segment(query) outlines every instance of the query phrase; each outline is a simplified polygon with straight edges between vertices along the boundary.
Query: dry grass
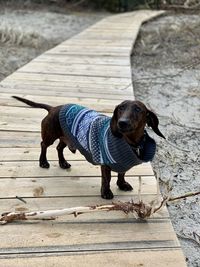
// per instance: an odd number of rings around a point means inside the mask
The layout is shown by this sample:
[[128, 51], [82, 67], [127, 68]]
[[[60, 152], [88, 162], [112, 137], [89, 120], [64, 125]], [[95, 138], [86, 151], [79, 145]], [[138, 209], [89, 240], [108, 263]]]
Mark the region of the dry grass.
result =
[[[191, 64], [191, 69], [194, 63], [200, 60], [199, 60], [200, 32], [200, 22], [197, 18], [199, 14], [191, 16], [191, 21], [184, 20], [184, 16], [177, 15], [177, 19], [172, 20], [168, 17], [164, 18], [165, 23], [158, 24], [156, 31], [151, 31], [150, 35], [148, 25], [146, 28], [142, 28], [134, 52], [135, 55], [144, 55], [149, 57], [149, 68], [153, 62], [158, 64], [158, 66], [164, 62], [167, 64], [173, 62], [176, 67], [185, 67], [185, 65]], [[190, 59], [190, 61], [187, 60]]]
[[13, 28], [12, 29], [10, 25], [7, 25], [4, 23], [0, 25], [0, 42], [4, 44], [10, 44], [18, 46], [24, 46], [28, 47], [39, 48], [45, 44], [47, 43], [45, 39], [42, 36], [35, 32], [34, 31], [30, 32], [24, 32], [23, 29], [19, 28], [17, 29]]

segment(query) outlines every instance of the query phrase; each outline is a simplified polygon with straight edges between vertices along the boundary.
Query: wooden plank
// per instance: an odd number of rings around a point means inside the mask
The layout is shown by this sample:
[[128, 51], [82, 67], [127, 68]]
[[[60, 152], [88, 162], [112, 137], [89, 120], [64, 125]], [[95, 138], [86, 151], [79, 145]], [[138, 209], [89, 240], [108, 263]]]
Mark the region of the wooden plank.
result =
[[[118, 84], [114, 85], [107, 84], [103, 84], [95, 85], [91, 83], [82, 83], [77, 81], [66, 83], [66, 84], [61, 81], [57, 81], [43, 80], [44, 81], [30, 79], [26, 80], [20, 79], [17, 80], [13, 79], [12, 81], [5, 80], [1, 83], [0, 90], [2, 92], [8, 93], [13, 91], [13, 93], [17, 91], [21, 93], [20, 89], [21, 90], [25, 91], [25, 94], [29, 93], [30, 94], [34, 95], [34, 91], [39, 89], [45, 92], [41, 95], [46, 95], [48, 91], [55, 96], [62, 96], [62, 95], [71, 97], [70, 95], [79, 97], [78, 94], [81, 93], [81, 98], [84, 94], [86, 99], [88, 94], [90, 96], [87, 98], [98, 98], [99, 95], [104, 100], [105, 91], [108, 98], [113, 99], [113, 95], [123, 98], [128, 96], [134, 98], [133, 93], [132, 83], [130, 82], [127, 84], [126, 82], [123, 86]], [[31, 93], [30, 92], [31, 89]]]
[[[35, 109], [31, 108], [25, 104], [18, 101], [12, 98], [10, 94], [4, 94], [2, 93], [0, 97], [0, 111], [3, 115], [0, 122], [0, 130], [18, 130], [20, 124], [20, 131], [32, 131], [36, 132], [40, 131], [40, 126], [42, 118], [46, 117], [47, 111], [40, 109]], [[113, 111], [115, 107], [119, 102], [115, 100], [96, 99], [91, 102], [91, 100], [86, 98], [82, 99], [78, 98], [65, 98], [66, 103], [74, 103], [89, 107], [89, 108], [94, 109], [98, 108], [97, 111], [107, 114], [111, 116]], [[62, 104], [63, 98], [59, 97], [56, 98], [49, 95], [48, 100], [48, 104], [55, 106]], [[23, 97], [27, 98], [34, 101], [46, 103], [46, 96], [35, 96], [23, 95]], [[7, 106], [5, 109], [4, 105]], [[107, 113], [110, 112], [110, 114]]]
[[33, 80], [43, 82], [41, 81], [62, 82], [62, 84], [69, 83], [74, 83], [75, 81], [79, 83], [83, 83], [88, 84], [92, 83], [96, 88], [96, 84], [105, 85], [116, 85], [123, 84], [123, 88], [129, 85], [130, 83], [130, 78], [116, 78], [110, 77], [112, 78], [106, 77], [90, 77], [88, 74], [88, 77], [84, 76], [74, 75], [64, 75], [52, 74], [32, 73], [25, 73], [15, 72], [6, 78], [4, 81], [7, 82], [9, 81], [12, 82], [19, 80]]
[[[27, 107], [28, 108], [20, 107], [4, 107], [0, 106], [0, 108], [2, 111], [3, 116], [1, 117], [0, 124], [0, 130], [7, 131], [27, 131], [38, 132], [38, 134], [41, 130], [41, 120], [47, 115], [47, 111], [40, 109], [35, 109]], [[4, 109], [5, 110], [7, 111], [5, 113]]]
[[[21, 162], [19, 161], [14, 164], [11, 162], [2, 162], [1, 165], [1, 170], [0, 177], [52, 177], [61, 176], [59, 177], [68, 176], [78, 176], [76, 177], [85, 176], [99, 176], [100, 174], [99, 166], [95, 166], [86, 161], [80, 161], [74, 162], [72, 168], [67, 170], [64, 170], [58, 167], [58, 164], [55, 162], [50, 162], [51, 166], [51, 167], [48, 171], [48, 169], [39, 168], [37, 162]], [[138, 165], [131, 169], [127, 172], [127, 175], [133, 175], [135, 176], [142, 175], [144, 176], [153, 175], [153, 172], [150, 163], [145, 163]], [[116, 175], [115, 173], [112, 175]]]
[[165, 11], [149, 10], [139, 10], [136, 12], [128, 12], [115, 15], [111, 16], [105, 18], [101, 21], [98, 23], [102, 23], [106, 21], [110, 24], [111, 23], [125, 23], [129, 25], [131, 23], [135, 25], [138, 22], [143, 23], [147, 21], [165, 13]]
[[[55, 48], [52, 49], [48, 51], [49, 54], [53, 54], [57, 53], [65, 55], [85, 55], [89, 56], [98, 55], [99, 57], [102, 56], [124, 57], [127, 56], [127, 51], [116, 51], [112, 52], [112, 50], [106, 50], [105, 48], [105, 51], [101, 49], [97, 50], [97, 48], [95, 51], [91, 50], [83, 51], [85, 50], [75, 51], [70, 50], [66, 51], [65, 49], [59, 48], [61, 49]], [[100, 39], [104, 38], [105, 39], [107, 35], [99, 34], [101, 35], [96, 35], [96, 39]], [[131, 49], [129, 52], [129, 56], [131, 53]], [[91, 35], [90, 37], [93, 38], [95, 37]]]
[[[96, 52], [98, 56], [99, 51], [100, 52], [104, 52], [103, 51], [110, 54], [112, 57], [112, 53], [118, 53], [118, 57], [121, 57], [122, 54], [124, 54], [126, 58], [128, 54], [129, 55], [131, 49], [133, 49], [129, 46], [123, 46], [123, 44], [122, 44], [119, 46], [115, 46], [113, 41], [112, 45], [108, 46], [107, 47], [104, 43], [100, 44], [97, 40], [96, 43], [96, 45], [90, 45], [91, 41], [91, 39], [89, 44], [89, 42], [81, 43], [83, 44], [79, 46], [79, 45], [74, 46], [73, 43], [65, 42], [54, 48], [53, 47], [54, 51], [57, 51], [62, 54], [62, 52], [66, 53], [69, 52], [70, 54], [74, 52], [80, 53], [84, 55], [88, 53], [90, 51]], [[99, 35], [99, 32], [95, 32], [97, 31], [93, 32], [97, 35]], [[100, 30], [100, 34], [102, 34], [102, 30]]]
[[[12, 131], [15, 130], [25, 131], [40, 132], [42, 119], [47, 115], [47, 111], [46, 111], [42, 109], [35, 109], [28, 106], [23, 106], [26, 105], [22, 103], [11, 98], [10, 98], [8, 102], [9, 103], [7, 103], [6, 98], [3, 102], [0, 98], [0, 102], [7, 104], [12, 104], [17, 106], [19, 107], [11, 106], [0, 106], [0, 112], [2, 112], [3, 116], [1, 117], [0, 124], [0, 130]], [[106, 105], [100, 107], [100, 105], [97, 105], [88, 101], [88, 106], [87, 103], [83, 101], [70, 101], [67, 103], [78, 103], [78, 104], [87, 106], [92, 109], [95, 109], [96, 106], [99, 107], [99, 112], [107, 115], [112, 116], [112, 113], [106, 113], [112, 110], [114, 110], [114, 107], [119, 103], [116, 103], [113, 107], [113, 109], [110, 108], [110, 103], [106, 108]], [[42, 101], [42, 96], [40, 100], [39, 97], [31, 96], [24, 96], [27, 98], [34, 101], [34, 100], [38, 102]], [[48, 104], [52, 104], [50, 99], [47, 100], [49, 100]], [[54, 101], [54, 99], [52, 96], [52, 101], [56, 104]], [[43, 103], [46, 100], [44, 99]], [[58, 103], [57, 103], [58, 106], [60, 104]], [[16, 104], [13, 103], [16, 102]]]
[[130, 67], [126, 67], [125, 65], [122, 69], [120, 66], [112, 66], [112, 68], [109, 67], [111, 66], [99, 65], [78, 65], [80, 64], [74, 65], [68, 65], [67, 63], [62, 65], [59, 63], [54, 62], [50, 63], [49, 62], [45, 63], [39, 62], [32, 62], [19, 69], [18, 72], [22, 73], [26, 72], [35, 73], [45, 73], [50, 74], [54, 73], [55, 74], [72, 75], [89, 76], [102, 77], [131, 78], [131, 72]]
[[[131, 36], [134, 30], [136, 29], [133, 29], [138, 27], [137, 22], [133, 24], [131, 23], [127, 24], [129, 23], [120, 24], [116, 22], [114, 23], [108, 23], [106, 20], [105, 22], [102, 20], [97, 23], [93, 25], [81, 32], [83, 34], [87, 34], [91, 32], [101, 32], [105, 33], [107, 32], [112, 33], [116, 33], [120, 34], [120, 33], [124, 32], [128, 34], [129, 32], [129, 36]], [[66, 40], [65, 42], [67, 42]], [[123, 42], [123, 39], [122, 40]]]
[[[77, 42], [72, 38], [62, 42], [61, 46], [72, 46], [73, 44], [73, 47], [81, 47], [85, 48], [85, 46], [87, 46], [91, 47], [92, 50], [94, 48], [92, 47], [105, 48], [103, 47], [111, 48], [115, 48], [115, 49], [119, 48], [119, 49], [123, 48], [130, 49], [132, 46], [132, 40], [126, 40], [126, 41], [122, 39], [118, 40], [117, 41], [112, 39], [108, 40], [98, 40], [98, 41], [94, 39], [86, 39], [82, 40], [80, 37], [78, 42]], [[131, 30], [132, 32], [132, 29]]]
[[[119, 90], [115, 92], [111, 92], [111, 90], [105, 94], [106, 93], [102, 91], [106, 89], [104, 88], [100, 88], [100, 92], [97, 93], [96, 90], [94, 93], [90, 92], [87, 87], [83, 88], [70, 86], [62, 87], [56, 86], [56, 95], [60, 95], [58, 96], [63, 98], [62, 99], [66, 101], [65, 99], [70, 98], [68, 99], [74, 98], [90, 100], [90, 105], [93, 100], [96, 101], [99, 99], [116, 100], [120, 102], [127, 99], [134, 99], [132, 93], [133, 92], [126, 92], [126, 93], [121, 90]], [[48, 90], [46, 90], [46, 85], [34, 85], [30, 83], [25, 84], [23, 83], [19, 83], [14, 85], [10, 85], [6, 86], [6, 85], [0, 87], [0, 89], [1, 93], [0, 98], [3, 94], [18, 95], [20, 91], [20, 95], [24, 95], [28, 94], [32, 97], [33, 95], [38, 96], [54, 96], [55, 98], [55, 87], [51, 85], [52, 86], [48, 86]], [[98, 106], [95, 107], [98, 108]]]
[[[126, 222], [122, 223], [118, 222], [114, 223], [108, 222], [89, 223], [85, 222], [80, 223], [78, 222], [60, 223], [49, 221], [34, 224], [34, 232], [33, 229], [33, 224], [23, 223], [12, 225], [6, 225], [6, 232], [3, 226], [0, 229], [1, 240], [0, 245], [0, 253], [9, 254], [9, 252], [16, 253], [26, 253], [31, 252], [37, 253], [66, 251], [70, 252], [74, 252], [115, 250], [119, 249], [124, 250], [129, 249], [136, 250], [140, 249], [167, 248], [165, 247], [179, 248], [180, 246], [177, 240], [174, 236], [173, 229], [169, 220], [165, 219], [166, 220], [158, 220], [155, 224], [153, 221], [144, 223], [140, 223], [139, 221]], [[21, 234], [23, 228], [23, 237]], [[119, 228], [121, 233], [119, 235]]]
[[129, 37], [132, 35], [136, 27], [137, 28], [138, 28], [138, 24], [141, 22], [137, 23], [137, 22], [131, 25], [129, 25], [125, 24], [120, 26], [121, 25], [107, 23], [107, 20], [104, 24], [102, 20], [101, 23], [97, 23], [86, 29], [79, 34], [85, 34], [87, 35], [91, 33], [110, 33], [111, 35], [114, 34], [126, 33], [128, 35], [129, 33]]
[[28, 118], [29, 119], [19, 118], [13, 118], [15, 117], [8, 119], [10, 118], [5, 116], [1, 118], [0, 125], [0, 131], [18, 131], [18, 130], [22, 131], [26, 131], [38, 133], [40, 132], [40, 128], [41, 130], [39, 119], [38, 121], [34, 119], [32, 120]]
[[[65, 174], [61, 177], [55, 175], [51, 177], [39, 176], [38, 171], [35, 176], [27, 175], [28, 178], [19, 178], [19, 173], [11, 178], [0, 178], [1, 191], [0, 192], [0, 198], [9, 198], [17, 196], [26, 197], [51, 197], [74, 196], [78, 197], [83, 196], [100, 196], [101, 177], [93, 177], [91, 173], [89, 177], [80, 176], [78, 177], [74, 177], [69, 174]], [[127, 177], [126, 179], [133, 187], [135, 191], [126, 192], [119, 190], [116, 184], [116, 177], [113, 177], [111, 181], [111, 188], [115, 196], [128, 196], [130, 197], [138, 194], [138, 176], [134, 177]], [[150, 176], [146, 177], [142, 175], [142, 194], [156, 194], [156, 185], [154, 177]], [[30, 170], [30, 164], [29, 167]]]
[[37, 149], [40, 145], [41, 139], [40, 134], [39, 132], [35, 132], [21, 131], [17, 130], [19, 131], [0, 131], [0, 146], [1, 150], [3, 148], [22, 147], [25, 148], [37, 147]]
[[[25, 131], [40, 132], [41, 128], [41, 122], [43, 118], [47, 115], [46, 111], [42, 109], [35, 109], [27, 107], [28, 108], [22, 107], [6, 107], [7, 111], [1, 118], [0, 123], [0, 130], [12, 131], [16, 130]], [[0, 110], [2, 109], [0, 106]], [[106, 114], [108, 115], [108, 113], [104, 113]], [[25, 114], [24, 116], [21, 114]], [[112, 114], [109, 114], [110, 115], [112, 116]]]
[[[1, 148], [0, 158], [0, 161], [17, 161], [15, 160], [22, 161], [38, 161], [40, 153], [40, 142], [37, 143], [38, 147], [33, 148], [29, 148], [25, 146], [24, 147], [20, 147], [10, 148], [11, 147]], [[57, 161], [58, 159], [56, 147], [58, 143], [58, 139], [57, 141], [54, 145], [49, 147], [48, 150], [48, 159], [51, 160], [55, 160]], [[66, 151], [68, 150], [67, 148], [65, 149], [67, 156], [68, 160], [73, 160], [71, 161], [78, 160], [84, 160], [84, 156], [81, 155], [78, 151], [74, 154]], [[40, 134], [37, 135], [40, 137]], [[0, 135], [1, 137], [1, 132]]]
[[[59, 53], [49, 53], [48, 51], [34, 59], [33, 58], [33, 62], [54, 62], [66, 63], [66, 62], [70, 65], [77, 64], [82, 65], [80, 64], [87, 65], [99, 65], [122, 66], [120, 67], [126, 66], [130, 66], [130, 57], [122, 57], [102, 56], [100, 57], [96, 55], [91, 56], [83, 55], [77, 55], [79, 56], [73, 55], [63, 55]], [[80, 41], [85, 42], [94, 41], [92, 40], [86, 40], [82, 41], [81, 38], [78, 42]], [[110, 41], [113, 43], [113, 40]], [[101, 40], [97, 41], [100, 42]]]
[[2, 266], [7, 267], [11, 266], [20, 267], [24, 267], [45, 266], [54, 267], [52, 266], [66, 267], [67, 262], [67, 266], [86, 267], [92, 266], [101, 267], [109, 267], [111, 266], [120, 267], [124, 266], [129, 267], [148, 267], [156, 267], [159, 262], [159, 267], [177, 267], [177, 262], [179, 267], [186, 266], [182, 252], [180, 248], [169, 249], [171, 250], [163, 249], [159, 249], [155, 251], [125, 251], [103, 252], [93, 252], [92, 254], [84, 253], [70, 255], [66, 255], [66, 253], [52, 254], [45, 258], [44, 255], [38, 254], [38, 257], [31, 255], [30, 254], [29, 258], [27, 254], [26, 258], [15, 258], [16, 256], [15, 254], [14, 258], [5, 259], [1, 259], [0, 262]]
[[[98, 111], [102, 112], [107, 113], [111, 112], [112, 113], [116, 105], [118, 105], [120, 102], [116, 100], [106, 99], [93, 99], [92, 102], [90, 98], [83, 98], [85, 99], [74, 97], [65, 97], [65, 98], [58, 96], [57, 97], [53, 96], [48, 96], [48, 100], [46, 96], [33, 95], [25, 94], [26, 95], [16, 94], [18, 95], [36, 102], [45, 103], [46, 103], [53, 106], [57, 106], [66, 104], [70, 103], [74, 103], [85, 106]], [[13, 98], [12, 99], [12, 94], [7, 94], [4, 93], [0, 94], [0, 113], [3, 114], [7, 115], [13, 114], [17, 114], [17, 113], [22, 115], [22, 111], [23, 113], [25, 108], [27, 107], [27, 111], [29, 115], [32, 111], [34, 115], [35, 109], [34, 109], [27, 105]], [[40, 109], [37, 109], [36, 113], [39, 110], [39, 111], [42, 115], [47, 114], [46, 110], [45, 113]], [[19, 107], [23, 107], [21, 111], [20, 109], [22, 108], [16, 108]]]
[[[82, 39], [82, 40], [86, 39], [101, 40], [114, 40], [115, 42], [122, 39], [126, 42], [132, 41], [133, 43], [133, 35], [135, 35], [134, 31], [132, 31], [132, 35], [131, 36], [131, 32], [122, 32], [114, 31], [116, 32], [106, 31], [101, 31], [97, 32], [93, 31], [86, 31], [88, 32], [83, 32], [79, 33], [76, 37], [72, 38], [77, 41], [79, 40], [77, 39]], [[116, 57], [120, 55], [117, 53], [108, 53], [110, 52], [102, 54], [103, 56], [107, 55], [116, 56]], [[52, 48], [49, 52], [50, 53], [54, 51]], [[85, 55], [89, 55], [89, 53], [87, 54], [86, 52], [88, 51], [85, 51]], [[126, 53], [125, 53], [121, 55], [123, 56], [128, 54]], [[97, 56], [97, 53], [94, 53], [94, 55], [96, 54]], [[100, 55], [99, 52], [98, 55]]]
[[[95, 28], [93, 28], [91, 27], [81, 32], [75, 36], [74, 35], [71, 39], [77, 42], [77, 39], [81, 39], [83, 40], [86, 38], [96, 40], [96, 39], [107, 40], [115, 40], [117, 39], [125, 41], [123, 42], [125, 43], [133, 41], [133, 37], [138, 29], [138, 23], [136, 22], [134, 23], [136, 24], [131, 27], [133, 28], [128, 28], [127, 25], [125, 27], [127, 28], [122, 31], [122, 30], [105, 28], [109, 27], [108, 23], [99, 27], [98, 27], [96, 23]], [[60, 44], [62, 45], [63, 43], [67, 43], [68, 40], [67, 40]]]

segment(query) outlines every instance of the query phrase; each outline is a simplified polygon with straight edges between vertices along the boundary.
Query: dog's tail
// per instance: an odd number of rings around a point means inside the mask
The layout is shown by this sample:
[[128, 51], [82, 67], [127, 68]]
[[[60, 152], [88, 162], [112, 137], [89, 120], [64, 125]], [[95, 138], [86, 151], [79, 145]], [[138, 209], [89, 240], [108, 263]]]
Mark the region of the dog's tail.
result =
[[11, 96], [16, 99], [17, 99], [17, 100], [22, 102], [32, 107], [36, 108], [40, 108], [44, 109], [48, 111], [52, 108], [52, 106], [45, 104], [41, 103], [37, 103], [24, 98], [23, 98], [16, 96]]

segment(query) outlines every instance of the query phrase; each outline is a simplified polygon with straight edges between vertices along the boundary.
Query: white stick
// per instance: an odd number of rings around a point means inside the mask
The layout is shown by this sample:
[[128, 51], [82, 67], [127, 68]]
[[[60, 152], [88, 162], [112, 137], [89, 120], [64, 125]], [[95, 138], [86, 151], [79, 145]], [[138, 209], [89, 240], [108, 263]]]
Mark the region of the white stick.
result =
[[[73, 215], [76, 217], [81, 214], [86, 213], [96, 212], [103, 211], [122, 211], [127, 214], [131, 213], [135, 218], [139, 218], [144, 219], [148, 218], [154, 213], [161, 209], [168, 201], [172, 201], [183, 198], [198, 195], [200, 194], [200, 192], [188, 193], [186, 195], [172, 198], [168, 195], [163, 200], [158, 203], [158, 206], [156, 206], [156, 200], [149, 204], [145, 204], [141, 199], [141, 189], [139, 189], [139, 197], [140, 199], [138, 203], [134, 203], [133, 201], [127, 202], [121, 202], [113, 203], [109, 205], [100, 205], [81, 207], [77, 207], [69, 208], [54, 210], [41, 211], [25, 212], [15, 212], [5, 213], [1, 215], [0, 222], [1, 225], [18, 220], [27, 220], [48, 219], [52, 220], [55, 219], [59, 216], [66, 215]], [[139, 188], [141, 188], [141, 176], [138, 183], [140, 184]]]
[[152, 208], [150, 205], [146, 204], [141, 201], [137, 203], [136, 204], [132, 201], [128, 202], [121, 202], [113, 203], [109, 205], [99, 205], [83, 207], [77, 207], [69, 208], [54, 210], [41, 211], [25, 212], [14, 212], [6, 213], [2, 214], [0, 220], [0, 224], [6, 224], [6, 223], [18, 220], [31, 220], [44, 219], [48, 219], [52, 220], [57, 218], [58, 216], [67, 215], [74, 215], [75, 217], [81, 214], [86, 213], [104, 211], [122, 211], [126, 214], [131, 213], [136, 218], [140, 218], [144, 219], [149, 217], [152, 213]]
[[2, 218], [0, 220], [0, 224], [4, 224], [10, 221], [19, 220], [28, 220], [47, 219], [55, 219], [60, 216], [67, 215], [74, 215], [75, 217], [79, 215], [79, 214], [92, 212], [103, 211], [108, 211], [115, 207], [115, 205], [104, 205], [102, 206], [95, 206], [81, 207], [77, 207], [67, 208], [55, 210], [38, 211], [28, 212], [11, 212], [6, 214], [2, 214]]
[[141, 193], [142, 181], [141, 176], [139, 176], [139, 182], [138, 195], [139, 202], [143, 201], [142, 200], [141, 197]]
[[157, 201], [158, 203], [160, 198], [160, 194], [159, 181], [160, 174], [160, 170], [158, 167], [159, 171], [159, 174], [156, 175], [156, 182], [157, 192], [156, 197], [157, 195]]

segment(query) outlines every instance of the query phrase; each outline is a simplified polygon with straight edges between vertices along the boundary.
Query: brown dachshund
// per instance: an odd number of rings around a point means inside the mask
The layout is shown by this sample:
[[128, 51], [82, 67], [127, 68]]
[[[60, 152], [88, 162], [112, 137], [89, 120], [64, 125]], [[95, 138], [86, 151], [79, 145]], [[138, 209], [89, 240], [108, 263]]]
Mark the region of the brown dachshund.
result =
[[37, 103], [17, 96], [12, 97], [35, 108], [42, 108], [48, 110], [48, 115], [42, 121], [42, 133], [41, 152], [39, 160], [40, 167], [45, 168], [49, 168], [49, 164], [46, 157], [47, 148], [54, 143], [55, 139], [60, 139], [57, 149], [59, 162], [60, 167], [64, 169], [72, 167], [64, 158], [63, 151], [67, 145], [71, 152], [75, 153], [77, 148], [82, 153], [89, 162], [96, 165], [101, 165], [102, 182], [101, 191], [102, 198], [109, 199], [113, 199], [113, 194], [110, 188], [111, 171], [118, 172], [117, 186], [124, 191], [130, 191], [133, 189], [131, 185], [125, 181], [125, 172], [135, 165], [152, 160], [155, 153], [156, 145], [154, 140], [146, 133], [145, 126], [147, 125], [152, 128], [155, 133], [161, 137], [165, 138], [158, 128], [159, 121], [156, 115], [151, 111], [140, 101], [124, 101], [115, 108], [112, 118], [98, 113], [94, 111], [78, 105], [72, 104], [64, 105], [53, 107], [46, 104]]

